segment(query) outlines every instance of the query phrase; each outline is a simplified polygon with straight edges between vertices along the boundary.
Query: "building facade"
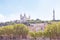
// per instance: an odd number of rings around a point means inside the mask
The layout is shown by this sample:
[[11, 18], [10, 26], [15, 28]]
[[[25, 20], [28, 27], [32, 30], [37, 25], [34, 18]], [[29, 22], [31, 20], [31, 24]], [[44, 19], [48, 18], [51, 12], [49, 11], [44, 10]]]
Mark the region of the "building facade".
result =
[[28, 18], [25, 13], [24, 15], [20, 14], [20, 15], [20, 23], [22, 23], [28, 25], [29, 25], [28, 19], [29, 21], [30, 19], [30, 15]]

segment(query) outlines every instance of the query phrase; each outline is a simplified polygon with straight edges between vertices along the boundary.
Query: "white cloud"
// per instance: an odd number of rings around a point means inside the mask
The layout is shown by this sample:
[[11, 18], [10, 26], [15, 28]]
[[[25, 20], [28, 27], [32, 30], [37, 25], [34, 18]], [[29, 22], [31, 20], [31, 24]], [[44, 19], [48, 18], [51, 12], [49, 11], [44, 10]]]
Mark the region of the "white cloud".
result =
[[20, 18], [20, 13], [11, 13], [13, 14], [9, 14], [8, 16], [1, 14], [0, 15], [0, 22], [4, 22], [8, 21], [19, 20]]
[[1, 13], [0, 15], [0, 19], [4, 18], [4, 17]]
[[6, 16], [7, 15], [0, 14], [0, 22], [3, 22], [16, 20], [20, 20], [20, 14], [24, 15], [25, 12], [28, 18], [28, 16], [30, 16], [33, 14], [29, 15], [31, 14], [29, 13], [33, 13], [28, 11], [23, 11], [21, 12], [12, 13]]
[[5, 16], [2, 14], [0, 14], [0, 22], [4, 22]]
[[15, 20], [19, 20], [20, 15], [18, 14], [20, 13], [12, 13], [14, 14], [10, 14], [10, 17], [9, 15], [8, 20], [12, 20], [11, 21]]

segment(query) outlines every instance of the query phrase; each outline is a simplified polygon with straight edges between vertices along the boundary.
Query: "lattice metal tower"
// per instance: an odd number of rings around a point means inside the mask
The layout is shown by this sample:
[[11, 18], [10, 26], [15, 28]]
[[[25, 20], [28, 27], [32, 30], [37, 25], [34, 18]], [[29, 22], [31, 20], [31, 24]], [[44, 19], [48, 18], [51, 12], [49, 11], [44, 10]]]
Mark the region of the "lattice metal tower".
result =
[[53, 8], [53, 20], [55, 20], [55, 10]]

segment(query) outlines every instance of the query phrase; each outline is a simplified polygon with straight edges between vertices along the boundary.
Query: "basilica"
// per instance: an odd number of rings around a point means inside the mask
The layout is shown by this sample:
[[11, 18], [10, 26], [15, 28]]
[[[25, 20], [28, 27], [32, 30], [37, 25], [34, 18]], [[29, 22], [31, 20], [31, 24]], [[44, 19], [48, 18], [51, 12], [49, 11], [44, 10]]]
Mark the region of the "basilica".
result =
[[24, 15], [20, 14], [20, 23], [26, 24], [30, 24], [28, 22], [29, 19], [30, 21], [30, 15], [28, 18], [24, 12]]

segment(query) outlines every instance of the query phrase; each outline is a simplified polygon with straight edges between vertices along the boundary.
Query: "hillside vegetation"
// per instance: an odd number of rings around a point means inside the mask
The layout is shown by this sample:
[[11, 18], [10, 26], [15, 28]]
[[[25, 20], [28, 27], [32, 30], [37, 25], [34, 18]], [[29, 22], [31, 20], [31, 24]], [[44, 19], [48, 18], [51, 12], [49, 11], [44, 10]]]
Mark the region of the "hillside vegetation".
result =
[[58, 38], [56, 39], [60, 38], [60, 22], [56, 23], [52, 23], [47, 25], [44, 31], [41, 31], [41, 30], [37, 32], [36, 31], [32, 32], [31, 33], [29, 29], [26, 25], [22, 24], [17, 24], [5, 26], [0, 27], [0, 36], [7, 36], [7, 37], [11, 36], [15, 37], [18, 36], [18, 37], [22, 36], [22, 38], [27, 38], [27, 36], [28, 36], [34, 39], [41, 37], [46, 38], [50, 38], [50, 40], [53, 39]]

